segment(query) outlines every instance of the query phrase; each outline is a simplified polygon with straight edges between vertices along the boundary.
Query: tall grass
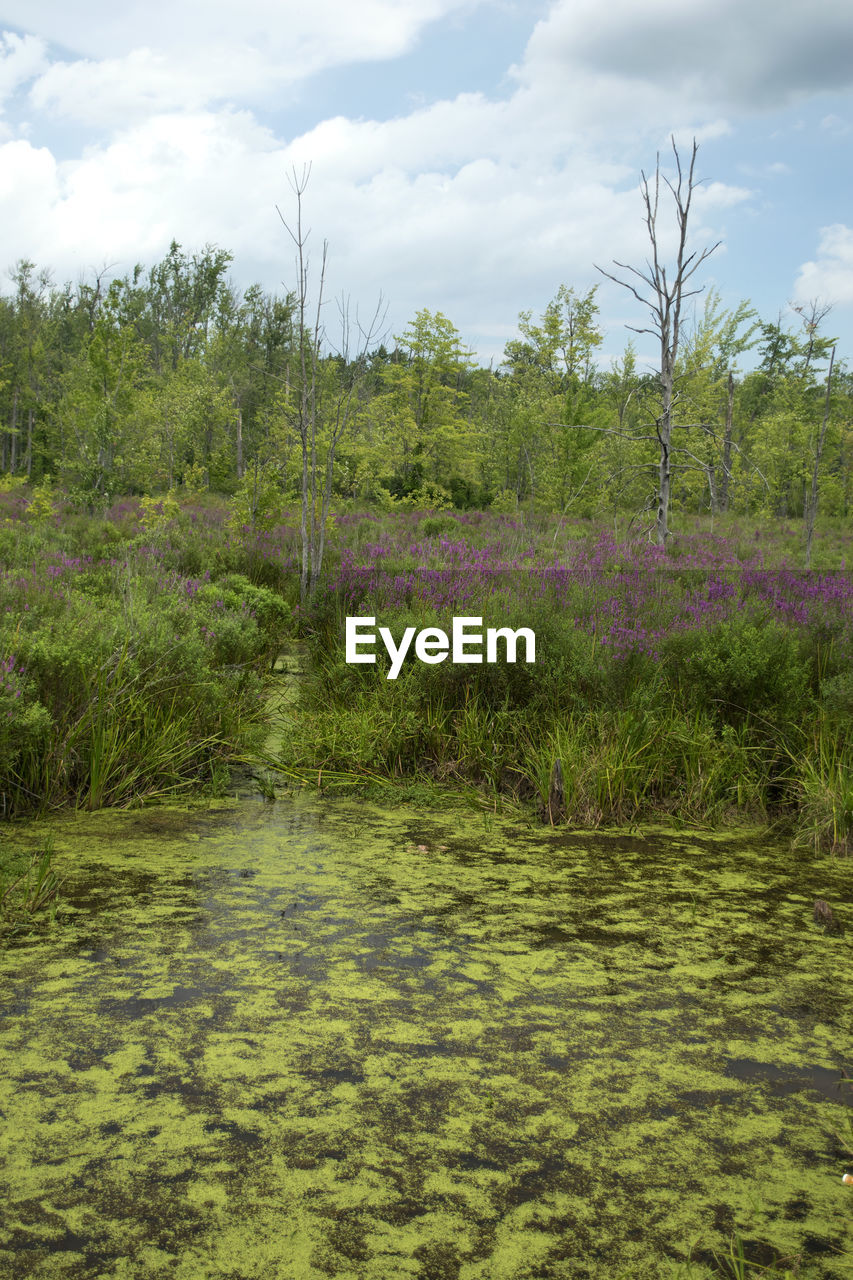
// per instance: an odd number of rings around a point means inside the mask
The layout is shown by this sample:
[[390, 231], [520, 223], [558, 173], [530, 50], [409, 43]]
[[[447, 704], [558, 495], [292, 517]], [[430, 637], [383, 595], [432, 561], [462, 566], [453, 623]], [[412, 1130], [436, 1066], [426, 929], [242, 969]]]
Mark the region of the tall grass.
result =
[[799, 793], [799, 820], [798, 842], [836, 853], [853, 853], [853, 749], [849, 732], [830, 722], [824, 714], [806, 730], [804, 746], [792, 755]]
[[279, 650], [290, 610], [280, 595], [232, 571], [189, 578], [166, 566], [164, 550], [138, 540], [123, 546], [121, 556], [70, 555], [71, 547], [57, 553], [44, 531], [23, 529], [0, 574], [0, 804], [6, 816], [68, 804], [93, 808], [130, 803], [199, 786], [223, 787], [228, 767], [262, 731], [264, 674]]
[[28, 855], [15, 857], [4, 850], [5, 857], [0, 858], [0, 926], [14, 929], [55, 901], [62, 882], [54, 867], [54, 848], [52, 838], [48, 835], [40, 849]]

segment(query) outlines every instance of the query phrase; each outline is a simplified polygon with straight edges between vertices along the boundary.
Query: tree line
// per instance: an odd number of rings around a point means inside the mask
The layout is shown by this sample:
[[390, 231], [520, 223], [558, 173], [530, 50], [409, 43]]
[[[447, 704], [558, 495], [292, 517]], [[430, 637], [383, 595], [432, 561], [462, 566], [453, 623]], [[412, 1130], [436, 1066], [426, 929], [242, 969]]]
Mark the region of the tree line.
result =
[[[38, 484], [49, 478], [90, 509], [125, 495], [208, 489], [236, 496], [249, 523], [263, 523], [271, 506], [310, 492], [316, 500], [307, 517], [321, 534], [331, 501], [515, 511], [520, 507], [579, 515], [631, 512], [655, 531], [662, 485], [661, 423], [668, 430], [666, 467], [674, 510], [765, 513], [789, 517], [848, 514], [853, 500], [853, 380], [843, 359], [830, 361], [835, 341], [824, 330], [828, 310], [817, 301], [787, 322], [761, 318], [747, 301], [727, 310], [714, 290], [681, 312], [662, 399], [662, 369], [642, 369], [632, 340], [607, 368], [596, 360], [604, 339], [595, 287], [583, 291], [561, 283], [542, 314], [524, 311], [497, 367], [478, 364], [449, 318], [420, 309], [399, 335], [378, 341], [376, 314], [366, 327], [341, 303], [339, 339], [326, 335], [321, 281], [310, 282], [303, 259], [293, 291], [277, 296], [256, 285], [240, 292], [228, 278], [232, 255], [213, 245], [191, 254], [175, 242], [156, 265], [57, 287], [48, 271], [19, 260], [0, 299], [0, 472]], [[291, 233], [304, 250], [300, 220]]]

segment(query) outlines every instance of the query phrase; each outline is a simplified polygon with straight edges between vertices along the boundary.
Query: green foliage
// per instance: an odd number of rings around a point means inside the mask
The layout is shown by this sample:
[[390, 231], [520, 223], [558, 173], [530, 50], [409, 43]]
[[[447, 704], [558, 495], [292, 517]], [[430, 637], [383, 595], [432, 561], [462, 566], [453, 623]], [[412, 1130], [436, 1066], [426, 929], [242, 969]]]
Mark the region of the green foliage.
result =
[[[119, 277], [55, 289], [48, 273], [23, 260], [12, 273], [13, 291], [0, 300], [2, 462], [10, 473], [3, 486], [55, 476], [79, 510], [105, 511], [118, 495], [214, 491], [234, 495], [234, 528], [270, 529], [278, 500], [301, 494], [302, 363], [292, 294], [276, 299], [253, 285], [242, 295], [226, 280], [231, 254], [212, 246], [190, 255], [174, 242], [162, 261]], [[383, 346], [352, 359], [318, 349], [311, 403], [311, 458], [336, 498], [418, 508], [491, 509], [535, 519], [545, 513], [635, 515], [653, 507], [656, 482], [655, 377], [640, 372], [632, 345], [606, 371], [596, 364], [603, 340], [596, 293], [561, 284], [539, 317], [524, 309], [500, 369], [477, 367], [458, 330], [442, 312], [418, 311], [388, 352]], [[674, 516], [703, 510], [804, 516], [822, 422], [827, 358], [834, 341], [824, 333], [821, 307], [801, 308], [798, 330], [759, 320], [747, 301], [726, 311], [712, 289], [693, 328], [684, 327], [676, 375], [675, 442], [672, 503]], [[843, 519], [853, 504], [853, 380], [838, 352], [818, 478], [818, 508]], [[31, 520], [48, 521], [47, 491], [31, 505]], [[756, 346], [757, 367], [743, 374], [738, 364]], [[728, 421], [729, 377], [733, 379], [733, 415]], [[819, 540], [813, 562], [822, 564]]]
[[279, 651], [289, 610], [282, 599], [266, 588], [254, 585], [242, 575], [229, 574], [200, 588], [194, 600], [194, 620], [209, 638], [215, 664], [237, 666], [250, 664], [261, 656], [272, 661]]
[[35, 758], [46, 744], [52, 725], [52, 718], [46, 707], [39, 701], [37, 684], [24, 674], [24, 667], [16, 653], [7, 657], [0, 664], [0, 777], [8, 775], [19, 758]]
[[[7, 814], [71, 800], [89, 807], [121, 803], [214, 781], [220, 786], [224, 765], [252, 739], [261, 709], [259, 676], [276, 655], [291, 610], [280, 596], [239, 574], [227, 574], [218, 582], [165, 578], [147, 533], [138, 553], [130, 546], [121, 560], [69, 558], [37, 552], [35, 540], [19, 551], [25, 555], [41, 554], [43, 578], [7, 578], [0, 587], [0, 670], [0, 791]], [[62, 589], [46, 589], [52, 580]]]
[[491, 500], [489, 506], [492, 511], [498, 514], [510, 514], [516, 511], [518, 507], [518, 499], [517, 494], [506, 489], [501, 489]]
[[140, 522], [146, 530], [154, 530], [161, 529], [178, 516], [180, 508], [174, 495], [171, 491], [162, 497], [147, 496], [140, 499]]
[[794, 633], [768, 619], [761, 623], [741, 618], [719, 624], [692, 637], [688, 644], [673, 636], [666, 650], [680, 665], [682, 691], [694, 705], [732, 724], [752, 715], [769, 719], [780, 716], [786, 719], [807, 705], [811, 694], [809, 666]]
[[505, 362], [517, 373], [529, 370], [544, 378], [552, 391], [573, 393], [575, 384], [590, 380], [593, 351], [603, 342], [603, 335], [597, 323], [599, 308], [595, 299], [597, 285], [581, 296], [563, 283], [547, 307], [538, 326], [533, 324], [531, 311], [523, 311], [519, 317], [519, 328], [525, 341], [510, 340], [505, 349]]
[[835, 719], [823, 713], [812, 728], [803, 749], [790, 753], [795, 766], [801, 792], [798, 842], [831, 852], [849, 854], [853, 848], [853, 755], [848, 734], [850, 719], [842, 729]]
[[[765, 606], [725, 605], [729, 620], [719, 620], [728, 582], [698, 570], [635, 576], [617, 559], [615, 571], [570, 572], [560, 576], [557, 607], [535, 572], [505, 581], [484, 575], [474, 599], [466, 595], [463, 612], [483, 615], [483, 626], [532, 627], [536, 635], [536, 664], [425, 664], [408, 657], [395, 681], [386, 680], [390, 659], [378, 644], [375, 665], [348, 666], [340, 660], [344, 615], [356, 612], [376, 614], [398, 639], [406, 628], [449, 627], [449, 611], [427, 602], [431, 594], [459, 587], [452, 573], [423, 580], [422, 591], [402, 589], [409, 575], [382, 579], [374, 567], [365, 599], [353, 594], [356, 578], [343, 574], [344, 594], [322, 593], [303, 617], [313, 672], [304, 685], [302, 705], [287, 727], [282, 748], [286, 767], [297, 772], [324, 769], [347, 775], [456, 779], [514, 800], [533, 800], [545, 810], [553, 761], [560, 759], [565, 777], [567, 821], [585, 824], [632, 822], [662, 816], [692, 822], [763, 821], [782, 812], [794, 815], [827, 848], [846, 849], [850, 836], [850, 760], [840, 745], [849, 734], [853, 693], [847, 698], [849, 631], [836, 632], [846, 614], [816, 608], [806, 624], [796, 622], [781, 596], [769, 618]], [[622, 612], [635, 591], [642, 599], [643, 625]], [[418, 555], [423, 562], [423, 536], [441, 517], [417, 522]], [[384, 554], [390, 549], [375, 521], [366, 526]], [[821, 722], [823, 737], [804, 740], [802, 726]], [[637, 548], [612, 545], [612, 554], [630, 562]], [[771, 572], [761, 589], [785, 587]], [[475, 581], [483, 558], [468, 554]], [[458, 537], [477, 537], [457, 519]]]
[[28, 520], [34, 525], [43, 526], [48, 524], [56, 514], [55, 495], [50, 476], [46, 474], [40, 484], [34, 487], [27, 511]]
[[420, 524], [420, 531], [424, 537], [437, 537], [451, 532], [458, 528], [456, 520], [451, 516], [432, 516], [424, 518]]
[[397, 503], [401, 508], [415, 510], [430, 510], [434, 511], [450, 509], [453, 505], [450, 493], [439, 484], [426, 480], [418, 488], [400, 498]]
[[261, 465], [257, 461], [243, 476], [231, 501], [231, 514], [228, 527], [237, 530], [246, 527], [269, 530], [280, 520], [282, 505], [281, 475], [279, 466], [271, 461]]
[[209, 477], [206, 468], [198, 461], [184, 466], [182, 481], [183, 492], [189, 497], [197, 497], [209, 491]]

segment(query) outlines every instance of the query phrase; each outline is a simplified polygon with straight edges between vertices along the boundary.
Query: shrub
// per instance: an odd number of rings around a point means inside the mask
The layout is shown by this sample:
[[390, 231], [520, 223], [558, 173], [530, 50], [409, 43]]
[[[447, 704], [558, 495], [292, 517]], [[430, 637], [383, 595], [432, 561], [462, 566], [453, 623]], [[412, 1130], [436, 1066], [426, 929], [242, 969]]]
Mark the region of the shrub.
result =
[[748, 618], [736, 618], [678, 639], [669, 646], [669, 652], [678, 658], [678, 688], [689, 704], [710, 712], [722, 720], [734, 723], [754, 714], [767, 718], [790, 718], [809, 699], [809, 669], [797, 636], [787, 627], [772, 621], [760, 624]]
[[0, 581], [0, 781], [7, 812], [71, 800], [91, 806], [118, 803], [220, 776], [223, 762], [246, 742], [261, 706], [257, 668], [278, 651], [287, 605], [238, 574], [217, 585], [165, 573], [155, 547], [130, 547], [121, 562], [59, 555], [38, 549], [35, 533], [29, 543], [27, 571], [7, 572]]
[[420, 532], [426, 537], [436, 537], [459, 528], [457, 522], [453, 516], [427, 516], [420, 522]]

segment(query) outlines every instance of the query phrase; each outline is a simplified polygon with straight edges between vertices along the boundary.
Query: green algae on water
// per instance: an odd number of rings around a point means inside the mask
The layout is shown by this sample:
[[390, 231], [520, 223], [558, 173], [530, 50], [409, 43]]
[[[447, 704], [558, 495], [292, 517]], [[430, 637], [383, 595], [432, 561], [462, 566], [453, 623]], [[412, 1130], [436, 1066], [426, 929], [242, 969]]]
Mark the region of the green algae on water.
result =
[[342, 1277], [363, 1280], [521, 1280], [525, 1277], [630, 1277], [714, 1274], [713, 1256], [737, 1230], [756, 1259], [799, 1255], [799, 1275], [831, 1280], [851, 1274], [851, 1195], [840, 1183], [852, 1090], [839, 1082], [853, 1064], [850, 935], [827, 935], [811, 920], [814, 897], [849, 905], [844, 864], [792, 854], [753, 834], [702, 840], [660, 831], [637, 837], [524, 830], [506, 822], [394, 810], [301, 796], [271, 805], [258, 801], [211, 813], [162, 810], [92, 815], [51, 825], [67, 888], [56, 916], [0, 954], [0, 1108], [5, 1120], [0, 1275], [73, 1280]]

